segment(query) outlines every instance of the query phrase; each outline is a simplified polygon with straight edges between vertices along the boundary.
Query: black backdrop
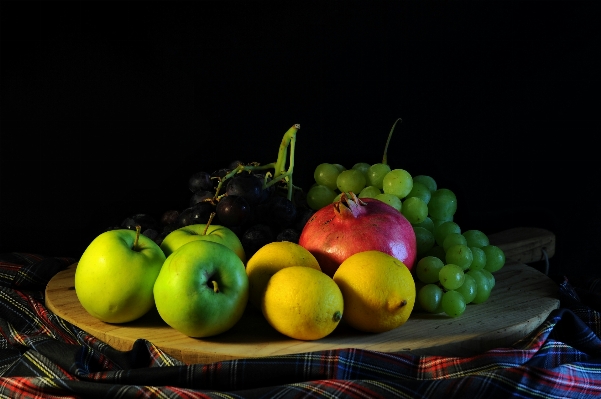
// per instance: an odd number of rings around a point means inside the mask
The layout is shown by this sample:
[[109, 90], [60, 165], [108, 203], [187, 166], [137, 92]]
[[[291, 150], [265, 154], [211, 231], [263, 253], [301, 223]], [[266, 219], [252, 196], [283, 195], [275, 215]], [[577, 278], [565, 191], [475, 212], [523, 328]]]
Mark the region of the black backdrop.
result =
[[600, 212], [597, 199], [600, 63], [599, 7], [593, 2], [464, 2], [458, 3], [370, 2], [19, 2], [1, 2], [1, 31], [0, 252], [24, 251], [49, 255], [78, 257], [96, 235], [133, 213], [161, 214], [164, 210], [184, 207], [191, 193], [187, 190], [188, 175], [200, 170], [213, 171], [237, 159], [264, 163], [275, 161], [280, 140], [287, 128], [299, 122], [294, 180], [308, 189], [315, 166], [326, 161], [351, 167], [356, 162], [380, 162], [387, 134], [396, 118], [403, 118], [392, 139], [388, 153], [390, 166], [434, 177], [440, 186], [454, 190], [459, 200], [456, 220], [464, 230], [475, 228], [490, 233], [517, 226], [550, 228], [557, 236], [556, 254], [550, 265], [552, 273], [597, 274]]

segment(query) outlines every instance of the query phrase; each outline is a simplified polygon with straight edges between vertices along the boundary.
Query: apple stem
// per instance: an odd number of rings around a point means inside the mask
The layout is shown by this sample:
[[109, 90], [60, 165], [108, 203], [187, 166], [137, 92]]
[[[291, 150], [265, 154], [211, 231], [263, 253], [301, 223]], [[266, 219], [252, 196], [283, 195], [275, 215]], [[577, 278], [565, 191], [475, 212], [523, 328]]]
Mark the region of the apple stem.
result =
[[214, 292], [217, 293], [219, 292], [218, 283], [214, 280], [212, 281]]
[[216, 213], [217, 212], [212, 212], [207, 222], [204, 230], [202, 234], [202, 235], [206, 235], [208, 229]]
[[136, 234], [132, 249], [135, 251], [139, 250], [138, 249], [137, 247], [138, 245], [139, 237], [140, 235], [141, 227], [142, 226], [138, 225], [136, 227]]
[[386, 143], [384, 151], [382, 163], [384, 164], [388, 164], [387, 157], [387, 151], [389, 144], [391, 138], [396, 125], [398, 121], [402, 122], [402, 118], [398, 118], [394, 123], [389, 133]]

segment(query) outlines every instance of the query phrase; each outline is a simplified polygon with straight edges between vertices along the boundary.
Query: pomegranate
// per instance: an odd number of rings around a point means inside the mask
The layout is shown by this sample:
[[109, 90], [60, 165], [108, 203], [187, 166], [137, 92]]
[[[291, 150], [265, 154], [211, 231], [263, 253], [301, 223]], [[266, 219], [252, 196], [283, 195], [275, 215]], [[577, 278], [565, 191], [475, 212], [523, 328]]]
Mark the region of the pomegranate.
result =
[[416, 258], [416, 237], [412, 226], [398, 210], [383, 202], [372, 198], [359, 199], [353, 192], [347, 194], [343, 193], [339, 201], [318, 210], [304, 226], [299, 239], [299, 244], [311, 252], [316, 258], [323, 272], [332, 277], [341, 263], [350, 256], [356, 253], [368, 250], [378, 250], [388, 254], [400, 260], [411, 270]]

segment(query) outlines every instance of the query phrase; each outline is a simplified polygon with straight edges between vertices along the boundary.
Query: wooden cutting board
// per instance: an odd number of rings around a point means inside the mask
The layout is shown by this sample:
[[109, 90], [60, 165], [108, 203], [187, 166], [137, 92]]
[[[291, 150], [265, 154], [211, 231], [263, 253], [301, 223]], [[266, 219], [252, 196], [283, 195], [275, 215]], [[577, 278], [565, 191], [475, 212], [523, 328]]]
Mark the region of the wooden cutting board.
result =
[[165, 324], [155, 309], [136, 321], [123, 324], [107, 324], [89, 315], [78, 302], [74, 287], [75, 264], [55, 275], [48, 284], [45, 293], [46, 306], [54, 313], [119, 350], [130, 350], [137, 339], [146, 339], [170, 355], [188, 364], [205, 363], [242, 358], [281, 355], [342, 348], [356, 348], [387, 352], [404, 352], [418, 355], [469, 356], [494, 348], [509, 346], [534, 331], [559, 304], [556, 284], [544, 274], [525, 264], [552, 257], [555, 249], [555, 237], [550, 231], [534, 228], [516, 228], [489, 236], [492, 243], [502, 248], [508, 258], [504, 267], [495, 274], [496, 284], [488, 300], [480, 304], [470, 304], [464, 314], [456, 318], [414, 312], [405, 324], [392, 331], [376, 334], [359, 332], [342, 323], [327, 337], [314, 341], [302, 341], [289, 338], [277, 332], [266, 322], [261, 313], [249, 307], [242, 318], [233, 328], [218, 336], [200, 339], [187, 337]]

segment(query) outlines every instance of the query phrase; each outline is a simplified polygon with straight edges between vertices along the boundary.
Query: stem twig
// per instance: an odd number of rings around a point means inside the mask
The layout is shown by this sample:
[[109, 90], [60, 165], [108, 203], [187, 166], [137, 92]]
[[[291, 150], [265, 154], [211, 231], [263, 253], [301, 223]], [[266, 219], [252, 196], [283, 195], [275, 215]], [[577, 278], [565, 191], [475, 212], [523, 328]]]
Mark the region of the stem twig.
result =
[[384, 151], [382, 164], [388, 164], [387, 157], [387, 151], [389, 144], [391, 138], [396, 125], [398, 121], [402, 122], [402, 118], [398, 118], [394, 123], [392, 127], [388, 136]]

